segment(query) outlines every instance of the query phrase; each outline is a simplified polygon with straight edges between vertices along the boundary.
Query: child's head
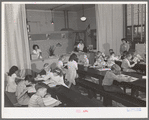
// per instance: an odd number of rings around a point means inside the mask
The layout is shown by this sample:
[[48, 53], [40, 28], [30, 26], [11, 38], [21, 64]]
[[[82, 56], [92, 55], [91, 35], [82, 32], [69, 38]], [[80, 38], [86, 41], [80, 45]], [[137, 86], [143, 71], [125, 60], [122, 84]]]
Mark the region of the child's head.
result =
[[126, 38], [123, 38], [121, 39], [122, 43], [126, 43], [127, 39], [126, 41]]
[[32, 75], [26, 75], [25, 78], [25, 83], [26, 85], [30, 85], [30, 84], [34, 83], [34, 79]]
[[33, 49], [35, 50], [39, 49], [39, 46], [37, 45], [33, 45]]
[[81, 45], [83, 42], [83, 40], [81, 38], [80, 41]]
[[113, 52], [110, 53], [111, 56], [115, 56], [115, 53]]
[[69, 61], [73, 61], [73, 60], [77, 62], [78, 62], [78, 58], [76, 54], [75, 53], [71, 54], [71, 56], [69, 57]]
[[115, 65], [112, 65], [111, 70], [112, 70], [114, 74], [119, 75], [121, 73], [121, 69], [117, 64], [113, 64]]
[[97, 51], [96, 54], [96, 56], [101, 56], [102, 54], [102, 52], [101, 51]]
[[123, 54], [123, 56], [126, 56], [128, 52], [126, 51], [124, 51]]
[[129, 53], [128, 54], [127, 52], [126, 57], [129, 61], [132, 57], [133, 56]]
[[63, 74], [62, 70], [58, 68], [54, 68], [56, 69], [53, 69], [53, 72], [54, 76], [60, 76], [60, 78]]
[[9, 75], [10, 76], [15, 73], [16, 74], [18, 74], [18, 67], [16, 66], [12, 66], [9, 70], [8, 76]]
[[110, 55], [113, 51], [113, 49], [109, 49], [109, 50]]
[[50, 71], [50, 67], [49, 63], [45, 63], [44, 66], [43, 66], [45, 71]]
[[42, 83], [37, 83], [35, 86], [36, 92], [39, 96], [44, 97], [47, 93], [48, 86], [46, 84]]
[[59, 61], [64, 61], [65, 60], [65, 56], [63, 55], [62, 54], [59, 58]]

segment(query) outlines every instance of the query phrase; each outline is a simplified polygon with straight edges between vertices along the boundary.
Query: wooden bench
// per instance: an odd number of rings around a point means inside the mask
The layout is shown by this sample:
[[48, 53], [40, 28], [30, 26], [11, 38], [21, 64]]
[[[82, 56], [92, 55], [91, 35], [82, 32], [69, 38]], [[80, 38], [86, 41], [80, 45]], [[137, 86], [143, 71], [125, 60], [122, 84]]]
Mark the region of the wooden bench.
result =
[[111, 93], [104, 90], [102, 86], [91, 82], [86, 80], [82, 78], [78, 78], [76, 81], [77, 84], [87, 89], [89, 89], [95, 92], [101, 94], [99, 95], [103, 96], [103, 105], [106, 106], [112, 106], [112, 100], [113, 100], [122, 104], [125, 106], [130, 107], [146, 107], [146, 101], [141, 100], [139, 99], [126, 94], [116, 93]]

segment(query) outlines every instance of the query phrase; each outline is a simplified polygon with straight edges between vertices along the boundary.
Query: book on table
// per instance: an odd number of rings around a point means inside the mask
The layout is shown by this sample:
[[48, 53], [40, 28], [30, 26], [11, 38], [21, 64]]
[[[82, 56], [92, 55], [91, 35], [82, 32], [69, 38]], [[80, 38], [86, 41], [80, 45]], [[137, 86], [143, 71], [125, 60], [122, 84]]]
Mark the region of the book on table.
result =
[[48, 98], [42, 98], [45, 105], [45, 106], [49, 106], [54, 104], [54, 103], [58, 102], [58, 100], [51, 97], [46, 97]]

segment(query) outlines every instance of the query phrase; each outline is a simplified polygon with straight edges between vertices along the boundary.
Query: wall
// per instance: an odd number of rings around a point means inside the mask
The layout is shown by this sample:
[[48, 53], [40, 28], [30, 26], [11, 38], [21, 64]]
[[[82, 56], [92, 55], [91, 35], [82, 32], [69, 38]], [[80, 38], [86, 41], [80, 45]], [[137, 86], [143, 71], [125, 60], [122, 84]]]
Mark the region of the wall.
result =
[[[51, 24], [52, 17], [51, 15], [51, 11], [39, 10], [27, 10], [27, 17], [28, 23], [30, 26], [30, 32], [33, 33], [43, 33], [51, 31], [59, 31], [63, 28], [65, 27], [64, 22], [64, 15], [63, 11], [54, 11], [53, 18], [54, 24]], [[75, 30], [79, 29], [77, 27], [77, 13], [75, 12], [68, 12], [69, 22], [69, 28], [71, 28]]]
[[[59, 47], [56, 48], [54, 53], [56, 54], [54, 55], [59, 55], [71, 52], [73, 49], [74, 41], [73, 37], [74, 38], [72, 33], [70, 32], [62, 31], [61, 32], [53, 33], [58, 35], [56, 36], [55, 36], [48, 40], [31, 40], [29, 41], [30, 53], [31, 54], [33, 50], [33, 48], [32, 48], [34, 44], [37, 44], [39, 47], [41, 49], [43, 58], [48, 58], [49, 56], [48, 52], [47, 51], [50, 47], [51, 45], [55, 45], [54, 46], [58, 43], [59, 43], [63, 46]], [[59, 34], [61, 34], [61, 33], [66, 35], [66, 37], [64, 38], [59, 38]]]
[[[62, 11], [56, 11], [54, 15], [54, 31], [59, 31], [63, 28], [65, 27], [64, 20], [64, 12]], [[69, 21], [68, 25], [69, 23], [69, 28], [72, 28], [74, 30], [78, 30], [77, 21], [77, 13], [75, 12], [70, 12], [72, 11], [68, 12], [68, 23]]]
[[30, 32], [35, 33], [42, 33], [50, 31], [54, 31], [54, 25], [51, 24], [51, 13], [50, 11], [36, 10], [27, 10], [26, 15], [28, 22], [28, 23], [30, 26]]

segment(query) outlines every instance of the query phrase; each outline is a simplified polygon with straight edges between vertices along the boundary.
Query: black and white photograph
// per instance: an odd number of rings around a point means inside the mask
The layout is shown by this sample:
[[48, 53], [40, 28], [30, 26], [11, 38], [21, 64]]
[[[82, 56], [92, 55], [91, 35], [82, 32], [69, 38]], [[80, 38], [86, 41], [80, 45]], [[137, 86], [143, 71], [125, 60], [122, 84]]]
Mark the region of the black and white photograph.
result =
[[147, 118], [148, 116], [148, 31], [148, 2], [135, 1], [125, 2], [54, 2], [2, 2], [1, 21], [2, 40], [1, 45], [2, 49], [1, 53], [2, 57], [1, 74], [2, 75], [1, 90], [2, 95], [1, 100], [2, 118]]

